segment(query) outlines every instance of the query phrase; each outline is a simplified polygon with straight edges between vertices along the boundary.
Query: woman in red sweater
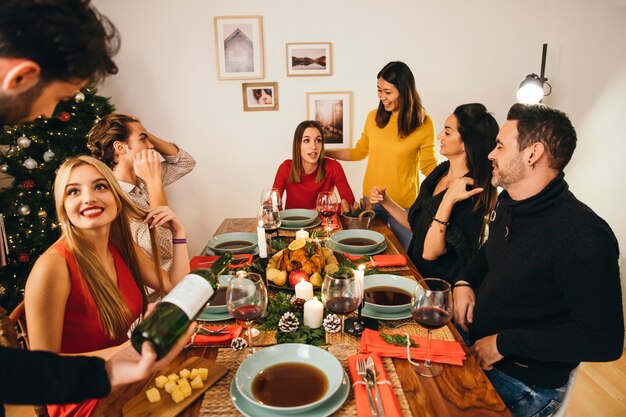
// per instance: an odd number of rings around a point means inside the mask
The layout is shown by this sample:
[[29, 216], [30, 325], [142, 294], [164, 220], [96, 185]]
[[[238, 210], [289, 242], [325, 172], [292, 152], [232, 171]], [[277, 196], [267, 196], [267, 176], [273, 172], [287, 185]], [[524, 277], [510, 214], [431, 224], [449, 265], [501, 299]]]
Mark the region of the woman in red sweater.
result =
[[341, 198], [347, 200], [350, 205], [355, 201], [354, 196], [341, 166], [335, 159], [324, 158], [324, 145], [323, 130], [317, 122], [308, 120], [300, 123], [295, 130], [292, 149], [292, 159], [285, 160], [279, 167], [275, 178], [273, 187], [278, 189], [281, 196], [286, 190], [286, 209], [297, 208], [315, 209], [317, 195], [323, 191], [331, 191], [336, 187]]

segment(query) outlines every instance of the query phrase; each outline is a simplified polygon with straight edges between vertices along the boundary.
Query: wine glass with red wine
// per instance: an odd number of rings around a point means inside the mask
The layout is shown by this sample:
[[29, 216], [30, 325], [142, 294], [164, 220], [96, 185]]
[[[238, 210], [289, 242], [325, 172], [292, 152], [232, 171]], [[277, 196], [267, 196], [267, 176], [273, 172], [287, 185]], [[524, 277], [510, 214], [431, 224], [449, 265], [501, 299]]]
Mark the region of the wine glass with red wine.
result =
[[362, 291], [360, 281], [355, 275], [352, 269], [343, 267], [333, 274], [325, 274], [321, 288], [321, 294], [322, 300], [327, 310], [341, 316], [341, 338], [339, 344], [331, 346], [332, 353], [337, 357], [347, 357], [349, 353], [350, 347], [345, 343], [344, 334], [344, 329], [345, 315], [356, 311], [362, 300]]
[[334, 191], [319, 192], [317, 199], [316, 204], [319, 214], [325, 218], [326, 239], [330, 237], [331, 226], [332, 222], [332, 217], [336, 214], [338, 210], [339, 202], [334, 192]]
[[268, 300], [267, 290], [261, 275], [254, 273], [242, 271], [238, 271], [236, 276], [229, 278], [226, 293], [226, 302], [229, 312], [235, 319], [246, 323], [246, 332], [248, 336], [248, 340], [249, 354], [245, 357], [249, 356], [255, 352], [251, 336], [252, 322], [262, 316], [267, 308]]
[[271, 244], [271, 236], [273, 232], [277, 232], [282, 223], [280, 213], [279, 206], [271, 204], [262, 204], [259, 208], [257, 216], [258, 224], [264, 228], [266, 233], [269, 235], [269, 240], [268, 244], [270, 252], [273, 252]]
[[443, 367], [439, 364], [432, 363], [430, 357], [432, 330], [440, 328], [444, 326], [451, 320], [453, 312], [453, 298], [450, 284], [444, 280], [436, 278], [427, 278], [421, 281], [421, 285], [417, 285], [412, 295], [411, 304], [411, 312], [413, 320], [428, 330], [427, 346], [426, 353], [426, 360], [422, 363], [410, 361], [416, 368], [416, 372], [421, 375], [427, 377], [434, 377], [440, 375], [443, 371]]

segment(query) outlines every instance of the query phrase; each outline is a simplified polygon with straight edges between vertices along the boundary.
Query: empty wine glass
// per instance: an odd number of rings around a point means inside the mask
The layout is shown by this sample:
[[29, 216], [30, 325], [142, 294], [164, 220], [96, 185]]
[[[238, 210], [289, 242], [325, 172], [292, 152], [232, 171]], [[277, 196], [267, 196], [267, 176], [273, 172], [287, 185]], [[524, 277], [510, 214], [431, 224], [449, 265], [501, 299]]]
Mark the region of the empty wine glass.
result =
[[265, 229], [265, 231], [269, 236], [269, 243], [268, 241], [269, 252], [272, 252], [271, 238], [271, 234], [276, 231], [277, 232], [282, 222], [278, 206], [270, 203], [271, 204], [262, 204], [259, 208], [257, 216], [258, 224]]
[[226, 303], [230, 314], [237, 320], [245, 322], [246, 332], [248, 335], [248, 342], [249, 352], [242, 360], [251, 355], [255, 352], [251, 336], [252, 321], [261, 317], [267, 308], [268, 300], [267, 290], [261, 275], [254, 273], [242, 271], [238, 271], [236, 276], [233, 276], [229, 279], [226, 292]]
[[262, 190], [261, 194], [260, 201], [261, 206], [268, 205], [272, 205], [276, 207], [281, 212], [283, 208], [282, 203], [281, 193], [279, 192], [278, 188], [267, 188]]
[[333, 190], [319, 193], [317, 198], [316, 205], [319, 212], [326, 220], [325, 228], [326, 230], [326, 238], [330, 237], [331, 226], [332, 222], [332, 217], [337, 213], [338, 209], [339, 202]]
[[444, 371], [441, 365], [432, 363], [430, 358], [431, 354], [431, 348], [432, 330], [440, 328], [444, 326], [451, 320], [453, 312], [453, 300], [451, 287], [449, 283], [441, 279], [435, 278], [427, 278], [421, 281], [422, 285], [417, 285], [412, 295], [411, 304], [411, 311], [413, 320], [428, 329], [426, 356], [426, 360], [422, 363], [414, 362], [408, 357], [410, 363], [416, 366], [416, 372], [421, 375], [427, 377], [434, 377], [439, 375]]
[[360, 281], [355, 275], [353, 270], [348, 268], [339, 268], [341, 269], [333, 274], [325, 274], [321, 288], [321, 294], [322, 300], [327, 310], [341, 316], [341, 338], [339, 344], [331, 346], [329, 351], [339, 358], [348, 357], [350, 348], [345, 342], [344, 329], [345, 315], [354, 312], [362, 302], [362, 290]]

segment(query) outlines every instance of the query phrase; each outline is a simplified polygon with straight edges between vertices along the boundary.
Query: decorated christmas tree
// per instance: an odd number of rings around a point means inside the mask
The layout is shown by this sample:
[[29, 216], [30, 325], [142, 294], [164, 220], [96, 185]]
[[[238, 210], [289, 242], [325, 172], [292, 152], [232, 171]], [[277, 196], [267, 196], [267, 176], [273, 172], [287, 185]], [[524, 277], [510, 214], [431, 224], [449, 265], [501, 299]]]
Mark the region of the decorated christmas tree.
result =
[[0, 305], [9, 311], [22, 301], [25, 282], [37, 257], [56, 241], [60, 235], [54, 203], [53, 186], [56, 170], [67, 157], [89, 153], [86, 144], [86, 136], [97, 119], [112, 112], [114, 108], [107, 98], [97, 95], [95, 89], [85, 88], [70, 101], [60, 103], [55, 110], [53, 117], [14, 127], [6, 126], [0, 129], [0, 210], [4, 223], [3, 240], [6, 245], [0, 251], [0, 281]]

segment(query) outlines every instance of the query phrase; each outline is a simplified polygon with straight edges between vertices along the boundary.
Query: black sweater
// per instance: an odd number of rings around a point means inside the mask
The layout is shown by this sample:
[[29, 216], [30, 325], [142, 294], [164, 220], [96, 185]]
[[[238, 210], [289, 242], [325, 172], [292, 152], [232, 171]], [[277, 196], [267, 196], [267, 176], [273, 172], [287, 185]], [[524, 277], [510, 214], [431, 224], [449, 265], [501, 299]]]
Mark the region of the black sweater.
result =
[[0, 367], [1, 371], [0, 384], [0, 416], [4, 416], [3, 403], [12, 404], [54, 404], [75, 403], [90, 398], [100, 398], [108, 395], [111, 389], [105, 367], [105, 361], [100, 358], [92, 357], [66, 357], [43, 351], [30, 351], [0, 347]]
[[487, 243], [482, 247], [461, 276], [478, 288], [473, 325], [469, 328], [472, 342], [497, 332], [497, 348], [505, 358], [494, 366], [523, 382], [546, 388], [556, 388], [566, 384], [571, 370], [582, 361], [610, 361], [621, 357], [624, 340], [624, 328], [618, 260], [619, 250], [617, 241], [608, 224], [573, 196], [561, 174], [540, 193], [523, 201], [513, 201], [505, 190], [501, 193]]
[[[408, 254], [422, 276], [440, 278], [451, 282], [468, 262], [478, 249], [480, 237], [483, 225], [483, 210], [473, 211], [473, 199], [467, 199], [455, 204], [452, 210], [446, 230], [445, 240], [446, 252], [432, 262], [422, 258], [425, 237], [446, 191], [433, 195], [435, 188], [440, 180], [449, 171], [449, 161], [445, 161], [436, 167], [422, 183], [420, 187], [420, 193], [410, 209], [408, 218], [413, 234], [408, 250]], [[471, 177], [470, 172], [466, 175]]]

